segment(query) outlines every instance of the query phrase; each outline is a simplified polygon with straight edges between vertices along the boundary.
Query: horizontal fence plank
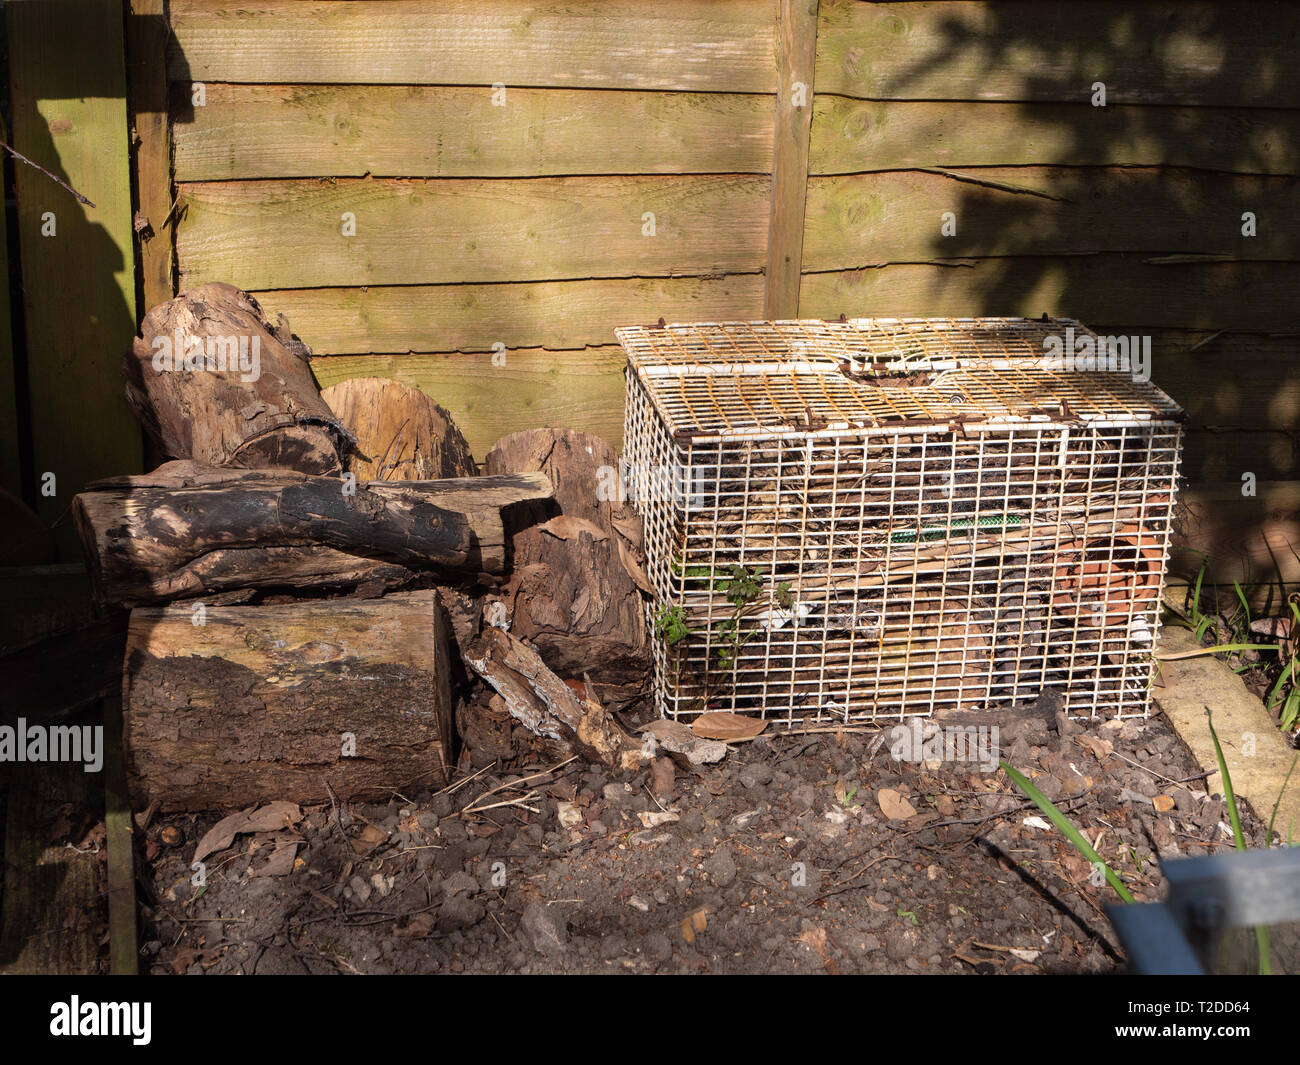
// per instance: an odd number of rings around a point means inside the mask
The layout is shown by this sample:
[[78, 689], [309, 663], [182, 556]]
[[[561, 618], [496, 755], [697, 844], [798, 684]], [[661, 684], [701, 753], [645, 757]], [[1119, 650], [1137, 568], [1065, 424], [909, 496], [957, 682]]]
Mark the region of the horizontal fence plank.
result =
[[616, 448], [621, 447], [624, 397], [623, 369], [627, 360], [621, 347], [615, 344], [573, 351], [522, 349], [505, 351], [503, 365], [494, 365], [492, 354], [338, 356], [314, 359], [311, 365], [322, 388], [352, 377], [383, 376], [417, 387], [449, 410], [468, 440], [475, 458], [481, 462], [494, 443], [503, 436], [522, 429], [546, 426], [569, 427], [597, 434]]
[[1242, 497], [1240, 483], [1194, 485], [1179, 495], [1188, 510], [1182, 534], [1176, 538], [1170, 561], [1170, 574], [1185, 580], [1193, 577], [1205, 563], [1207, 582], [1230, 585], [1233, 580], [1254, 591], [1257, 603], [1261, 593], [1273, 585], [1275, 613], [1279, 598], [1276, 589], [1279, 582], [1291, 587], [1300, 583], [1300, 511], [1300, 480], [1259, 483], [1256, 497]]
[[614, 343], [613, 331], [617, 326], [655, 323], [661, 316], [670, 321], [700, 321], [756, 318], [761, 315], [763, 288], [760, 274], [715, 278], [625, 279], [485, 285], [412, 286], [283, 290], [254, 293], [273, 321], [279, 311], [287, 315], [293, 329], [317, 354], [332, 355], [414, 351], [428, 353], [490, 351], [496, 342], [511, 348], [575, 349]]
[[1095, 81], [1106, 83], [1108, 102], [1300, 107], [1300, 69], [1294, 61], [1300, 30], [1300, 7], [1264, 2], [1230, 4], [1093, 0], [1087, 3], [1050, 4], [1025, 0], [1014, 2], [863, 3], [856, 0], [822, 0], [816, 79], [817, 91], [862, 98], [887, 99], [1088, 101]]
[[863, 100], [819, 94], [814, 100], [810, 156], [810, 173], [821, 175], [912, 168], [1052, 165], [1071, 166], [1182, 166], [1229, 172], [1283, 175], [1300, 173], [1300, 111], [1257, 108], [1109, 106], [1103, 109], [1084, 103], [1044, 103], [893, 101]]
[[293, 177], [523, 177], [557, 175], [665, 173], [767, 173], [771, 170], [774, 113], [771, 98], [754, 95], [554, 89], [508, 89], [503, 106], [494, 106], [490, 87], [362, 85], [211, 85], [206, 86], [206, 104], [192, 109], [192, 119], [174, 124], [175, 175], [178, 182]]
[[[1248, 471], [1258, 482], [1300, 479], [1300, 335], [1225, 333], [1165, 329], [1152, 331], [1151, 379], [1185, 408], [1189, 419], [1181, 473], [1192, 482], [1238, 481]], [[1122, 327], [1092, 320], [1088, 324], [1102, 336], [1122, 333]]]
[[1188, 428], [1185, 440], [1182, 474], [1189, 482], [1198, 483], [1236, 478], [1239, 485], [1243, 474], [1250, 473], [1257, 483], [1270, 480], [1300, 479], [1300, 438], [1295, 431], [1280, 428], [1253, 430], [1230, 427], [1213, 429], [1192, 423]]
[[[1224, 255], [1236, 258], [1300, 260], [1300, 184], [1295, 179], [1160, 169], [1022, 167], [969, 170], [948, 175], [908, 171], [814, 178], [809, 181], [803, 269], [813, 271], [953, 257], [1078, 254], [1101, 251]], [[1243, 213], [1254, 213], [1257, 236], [1243, 237]], [[954, 235], [940, 235], [946, 213], [953, 214]]]
[[[1219, 429], [1283, 429], [1300, 431], [1300, 334], [1215, 333], [1172, 329], [1152, 331], [1152, 379], [1184, 407], [1192, 424]], [[1100, 322], [1087, 323], [1101, 335], [1121, 332], [1121, 327]]]
[[805, 274], [802, 280], [800, 312], [804, 317], [891, 316], [1066, 315], [1088, 322], [1113, 321], [1122, 314], [1127, 334], [1161, 327], [1283, 332], [1294, 328], [1300, 311], [1300, 264], [1275, 262], [1153, 264], [1136, 255], [1102, 254], [1081, 256], [966, 259], [969, 265], [903, 264], [874, 269]]
[[[770, 182], [766, 177], [698, 176], [649, 177], [428, 180], [248, 181], [180, 185], [185, 211], [176, 238], [182, 288], [210, 280], [224, 280], [247, 289], [546, 280], [570, 278], [723, 274], [762, 271], [765, 260]], [[355, 236], [343, 236], [345, 212], [355, 217]]]
[[519, 0], [255, 0], [171, 0], [173, 39], [168, 68], [172, 80], [265, 83], [450, 84], [653, 89], [767, 93], [775, 91], [775, 0], [581, 0], [547, 7]]

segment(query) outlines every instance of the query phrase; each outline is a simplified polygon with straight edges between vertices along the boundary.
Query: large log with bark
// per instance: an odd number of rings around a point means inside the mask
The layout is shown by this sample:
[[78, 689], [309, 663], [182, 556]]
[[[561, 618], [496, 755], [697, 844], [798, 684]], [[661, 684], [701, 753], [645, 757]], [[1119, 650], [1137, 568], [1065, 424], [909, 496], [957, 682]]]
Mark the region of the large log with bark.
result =
[[228, 470], [178, 460], [146, 475], [116, 478], [95, 483], [74, 499], [74, 515], [98, 601], [134, 606], [242, 587], [302, 587], [328, 583], [328, 566], [337, 565], [336, 577], [397, 583], [413, 569], [434, 568], [445, 574], [501, 573], [507, 562], [502, 508], [550, 496], [549, 482], [537, 474], [424, 481], [358, 483], [282, 470]]
[[132, 611], [125, 658], [124, 731], [132, 804], [141, 809], [156, 799], [164, 810], [234, 809], [274, 799], [304, 803], [387, 798], [393, 790], [446, 783], [453, 765], [448, 633], [435, 591], [431, 589], [371, 599], [332, 599], [203, 609], [183, 603]]
[[347, 435], [320, 394], [310, 368], [310, 350], [291, 333], [284, 316], [273, 326], [251, 295], [230, 285], [216, 282], [200, 285], [151, 310], [143, 319], [141, 330], [125, 360], [126, 397], [135, 414], [164, 456], [219, 466], [249, 468], [286, 467], [317, 475], [341, 472], [339, 450]]
[[510, 526], [513, 560], [510, 578], [500, 593], [510, 615], [510, 632], [535, 644], [550, 669], [569, 679], [589, 675], [601, 701], [622, 710], [643, 695], [652, 658], [641, 593], [650, 589], [640, 565], [641, 529], [640, 519], [617, 492], [617, 455], [607, 443], [592, 435], [566, 429], [540, 429], [512, 434], [498, 442], [485, 461], [488, 474], [543, 472], [554, 487], [554, 498], [521, 507], [522, 521]]
[[344, 457], [347, 470], [361, 480], [432, 480], [476, 475], [477, 471], [468, 443], [448, 412], [420, 390], [390, 379], [373, 377], [347, 379], [322, 391], [322, 397], [355, 441]]

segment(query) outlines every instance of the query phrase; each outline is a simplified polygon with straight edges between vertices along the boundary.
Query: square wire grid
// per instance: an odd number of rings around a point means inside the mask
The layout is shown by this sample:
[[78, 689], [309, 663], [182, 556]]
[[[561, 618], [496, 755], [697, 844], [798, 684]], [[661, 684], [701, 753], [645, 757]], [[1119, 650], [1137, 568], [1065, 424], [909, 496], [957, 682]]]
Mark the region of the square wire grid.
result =
[[647, 570], [658, 596], [647, 612], [655, 637], [655, 699], [661, 715], [688, 718], [710, 708], [761, 714], [788, 724], [899, 719], [947, 708], [972, 709], [1032, 700], [1045, 688], [1057, 689], [1073, 716], [1145, 716], [1181, 449], [1181, 410], [1162, 391], [1131, 376], [1129, 353], [1106, 350], [1101, 370], [1066, 369], [1043, 353], [1049, 338], [1098, 338], [1073, 320], [973, 319], [867, 319], [850, 321], [734, 322], [619, 329], [628, 357], [624, 481], [645, 522]]

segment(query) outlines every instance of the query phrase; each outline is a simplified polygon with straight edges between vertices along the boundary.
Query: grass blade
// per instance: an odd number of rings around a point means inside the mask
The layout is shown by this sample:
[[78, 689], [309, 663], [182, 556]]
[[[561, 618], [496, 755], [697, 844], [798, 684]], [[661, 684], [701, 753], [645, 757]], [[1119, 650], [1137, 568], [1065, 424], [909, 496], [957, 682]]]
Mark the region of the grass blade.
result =
[[1134, 903], [1134, 898], [1118, 876], [1101, 858], [1074, 824], [1038, 789], [1021, 773], [1006, 762], [1001, 760], [1000, 765], [1017, 787], [1028, 796], [1086, 859], [1102, 869], [1107, 880], [1125, 903]]
[[[1212, 722], [1212, 713], [1209, 707], [1205, 706], [1207, 721], [1215, 750], [1217, 763], [1223, 784], [1225, 801], [1227, 808], [1236, 848], [1240, 852], [1247, 850], [1242, 829], [1238, 806], [1222, 747]], [[1259, 967], [1260, 975], [1271, 975], [1270, 941], [1267, 929], [1262, 926], [1256, 926], [1255, 930], [1259, 953]]]
[[1279, 795], [1273, 807], [1268, 826], [1268, 839], [1271, 843], [1276, 818], [1284, 793], [1292, 775], [1296, 768], [1297, 762], [1300, 762], [1300, 753], [1298, 753], [1293, 760], [1287, 774], [1279, 791]]

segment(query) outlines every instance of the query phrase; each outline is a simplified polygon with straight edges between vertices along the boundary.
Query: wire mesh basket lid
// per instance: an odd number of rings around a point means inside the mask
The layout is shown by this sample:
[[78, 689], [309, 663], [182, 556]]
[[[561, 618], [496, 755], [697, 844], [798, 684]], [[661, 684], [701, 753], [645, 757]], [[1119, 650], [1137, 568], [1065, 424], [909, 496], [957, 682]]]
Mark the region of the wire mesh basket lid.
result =
[[[1127, 338], [1113, 345], [1072, 319], [969, 318], [965, 319], [877, 318], [838, 321], [807, 320], [674, 324], [616, 329], [633, 374], [644, 385], [656, 410], [674, 434], [733, 434], [935, 425], [965, 426], [1022, 422], [1130, 424], [1181, 420], [1181, 407], [1148, 381], [1133, 379], [1135, 362]], [[1080, 346], [1096, 354], [1085, 370], [1071, 356]]]

